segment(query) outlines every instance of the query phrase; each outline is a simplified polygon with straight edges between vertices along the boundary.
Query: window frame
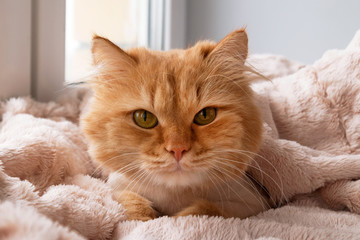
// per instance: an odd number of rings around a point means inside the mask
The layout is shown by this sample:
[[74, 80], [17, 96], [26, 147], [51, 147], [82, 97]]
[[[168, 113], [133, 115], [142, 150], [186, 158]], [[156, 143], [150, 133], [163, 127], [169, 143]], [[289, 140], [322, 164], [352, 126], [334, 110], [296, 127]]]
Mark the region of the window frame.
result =
[[[17, 71], [16, 73], [0, 75], [0, 79], [2, 87], [0, 91], [0, 97], [5, 98], [28, 95], [40, 101], [45, 101], [54, 100], [64, 92], [65, 88], [65, 30], [66, 8], [66, 0], [15, 0], [2, 0], [1, 3], [5, 14], [0, 15], [0, 21], [6, 17], [13, 19], [6, 25], [5, 32], [14, 27], [13, 23], [18, 23], [16, 33], [3, 42], [0, 42], [0, 47], [4, 47], [10, 46], [10, 51], [14, 50], [11, 56], [16, 56], [23, 61], [11, 61], [12, 67], [16, 67]], [[148, 38], [148, 47], [154, 50], [168, 50], [174, 48], [183, 48], [185, 45], [186, 29], [186, 0], [148, 0], [149, 13], [147, 34]]]
[[47, 101], [56, 99], [65, 89], [64, 83], [65, 79], [65, 15], [66, 5], [65, 0], [61, 1], [57, 0], [32, 0], [32, 60], [31, 96], [40, 101]]

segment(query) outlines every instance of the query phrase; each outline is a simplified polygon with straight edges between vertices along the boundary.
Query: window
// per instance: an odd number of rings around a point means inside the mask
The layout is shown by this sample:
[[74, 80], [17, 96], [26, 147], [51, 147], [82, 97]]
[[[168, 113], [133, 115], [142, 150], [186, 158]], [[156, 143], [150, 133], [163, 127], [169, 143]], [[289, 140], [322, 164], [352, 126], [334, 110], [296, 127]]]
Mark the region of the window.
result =
[[90, 55], [90, 43], [93, 33], [106, 36], [117, 44], [124, 48], [136, 46], [146, 46], [155, 50], [167, 50], [171, 48], [181, 48], [185, 46], [185, 19], [186, 0], [51, 0], [0, 0], [0, 29], [5, 32], [0, 42], [0, 49], [2, 53], [0, 57], [0, 82], [2, 86], [0, 90], [0, 98], [7, 98], [13, 96], [31, 95], [38, 100], [43, 101], [53, 100], [64, 92], [64, 80], [73, 81], [83, 76], [88, 69], [91, 61]]
[[91, 68], [91, 40], [93, 35], [97, 34], [105, 37], [112, 41], [119, 46], [125, 49], [132, 47], [141, 46], [148, 47], [148, 28], [149, 0], [105, 0], [101, 1], [93, 0], [66, 0], [66, 37], [65, 80], [68, 82], [76, 81], [87, 75]]

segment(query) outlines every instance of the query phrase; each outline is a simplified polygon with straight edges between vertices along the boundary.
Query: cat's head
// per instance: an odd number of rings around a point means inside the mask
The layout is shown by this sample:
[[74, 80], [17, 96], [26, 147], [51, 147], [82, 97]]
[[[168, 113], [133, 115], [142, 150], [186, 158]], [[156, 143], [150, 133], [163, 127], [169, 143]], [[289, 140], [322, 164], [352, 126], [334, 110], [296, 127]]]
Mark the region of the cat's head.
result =
[[247, 55], [247, 34], [241, 29], [230, 34], [218, 43], [200, 42], [194, 46], [185, 50], [174, 50], [166, 52], [160, 52], [137, 48], [124, 51], [105, 38], [94, 36], [92, 49], [96, 75], [89, 82], [94, 91], [94, 98], [87, 113], [81, 118], [81, 126], [90, 144], [90, 152], [95, 159], [112, 170], [121, 172], [131, 178], [166, 186], [197, 186], [238, 176], [245, 171], [260, 143], [262, 130], [259, 113], [252, 100], [253, 96], [246, 73], [249, 69], [244, 65]]

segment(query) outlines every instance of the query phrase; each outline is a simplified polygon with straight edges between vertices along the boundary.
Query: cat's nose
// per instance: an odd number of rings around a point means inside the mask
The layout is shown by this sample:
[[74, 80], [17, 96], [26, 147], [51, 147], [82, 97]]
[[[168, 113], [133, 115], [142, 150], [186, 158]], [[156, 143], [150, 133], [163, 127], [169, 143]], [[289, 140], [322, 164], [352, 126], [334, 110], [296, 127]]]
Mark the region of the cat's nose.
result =
[[166, 147], [166, 150], [174, 155], [175, 160], [178, 162], [182, 159], [184, 153], [188, 151], [189, 149], [189, 147], [185, 145], [178, 145], [176, 146], [170, 146]]

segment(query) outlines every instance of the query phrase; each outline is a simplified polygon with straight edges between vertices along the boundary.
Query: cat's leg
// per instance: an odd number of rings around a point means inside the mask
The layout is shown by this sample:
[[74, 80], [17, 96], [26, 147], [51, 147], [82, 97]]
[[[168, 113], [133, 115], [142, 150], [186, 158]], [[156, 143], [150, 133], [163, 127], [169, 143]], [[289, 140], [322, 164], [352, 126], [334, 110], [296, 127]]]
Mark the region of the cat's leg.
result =
[[323, 186], [327, 183], [343, 179], [360, 179], [360, 155], [341, 155], [335, 156], [322, 151], [317, 151], [307, 147], [303, 146], [296, 142], [287, 140], [275, 139], [265, 136], [263, 144], [260, 150], [254, 160], [253, 165], [248, 171], [268, 190], [273, 201], [277, 203], [287, 201], [296, 194], [309, 193]]
[[156, 218], [156, 212], [152, 207], [152, 203], [147, 199], [143, 197], [136, 193], [129, 191], [118, 191], [113, 194], [113, 198], [117, 201], [122, 204], [122, 205], [126, 210], [127, 219], [130, 220], [140, 220], [145, 221], [150, 220]]
[[194, 202], [194, 203], [175, 214], [175, 216], [179, 216], [198, 215], [219, 216], [227, 217], [226, 216], [226, 214], [222, 211], [220, 209], [216, 204], [204, 199], [199, 199]]

